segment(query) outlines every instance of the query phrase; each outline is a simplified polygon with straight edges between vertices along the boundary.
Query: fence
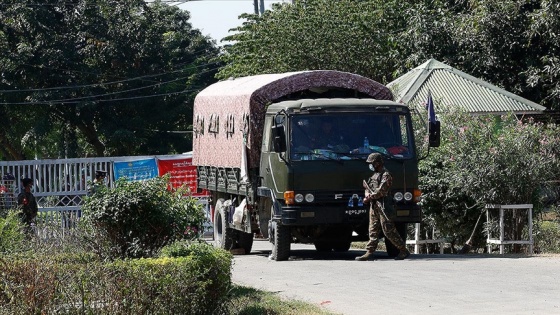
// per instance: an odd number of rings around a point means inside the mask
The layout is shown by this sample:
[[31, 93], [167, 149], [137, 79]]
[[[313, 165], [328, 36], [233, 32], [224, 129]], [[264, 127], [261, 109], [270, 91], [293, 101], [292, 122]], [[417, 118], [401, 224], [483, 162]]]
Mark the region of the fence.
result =
[[[69, 159], [36, 160], [16, 161], [0, 161], [0, 179], [13, 177], [14, 179], [0, 181], [0, 210], [12, 208], [16, 205], [16, 199], [21, 189], [21, 179], [27, 177], [33, 180], [33, 193], [37, 200], [39, 211], [37, 218], [37, 228], [39, 232], [43, 226], [59, 226], [64, 231], [75, 226], [81, 215], [81, 208], [88, 191], [88, 183], [93, 182], [95, 171], [102, 170], [107, 172], [107, 183], [109, 187], [114, 187], [115, 180], [114, 167], [114, 162], [131, 162], [146, 159], [166, 160], [175, 159], [192, 159], [192, 154], [183, 154], [179, 155], [169, 155], [122, 157], [83, 158]], [[192, 173], [185, 183], [196, 182], [196, 173]], [[205, 199], [201, 199], [202, 203], [206, 204]]]

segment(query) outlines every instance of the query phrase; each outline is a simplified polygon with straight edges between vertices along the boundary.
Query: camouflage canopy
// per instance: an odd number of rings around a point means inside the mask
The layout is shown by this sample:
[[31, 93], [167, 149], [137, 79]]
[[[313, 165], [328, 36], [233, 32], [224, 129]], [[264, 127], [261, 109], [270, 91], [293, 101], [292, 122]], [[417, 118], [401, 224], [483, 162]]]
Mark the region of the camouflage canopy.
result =
[[392, 100], [393, 96], [390, 90], [385, 86], [377, 82], [359, 75], [344, 72], [328, 70], [317, 70], [276, 74], [265, 74], [226, 80], [211, 85], [199, 93], [195, 99], [194, 107], [193, 124], [194, 135], [193, 146], [193, 165], [209, 165], [223, 167], [242, 167], [243, 142], [246, 141], [248, 168], [258, 167], [266, 105], [280, 101], [307, 98], [330, 98], [334, 97], [347, 98], [370, 98], [382, 100]]

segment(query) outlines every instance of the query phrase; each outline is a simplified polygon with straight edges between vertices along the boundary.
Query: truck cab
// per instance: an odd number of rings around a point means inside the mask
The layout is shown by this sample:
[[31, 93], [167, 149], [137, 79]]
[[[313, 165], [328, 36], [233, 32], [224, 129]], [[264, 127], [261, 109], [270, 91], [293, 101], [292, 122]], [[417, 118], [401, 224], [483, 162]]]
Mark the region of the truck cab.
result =
[[[275, 199], [270, 218], [270, 236], [273, 241], [283, 241], [274, 239], [275, 227], [289, 228], [291, 241], [313, 243], [319, 251], [348, 251], [351, 241], [368, 240], [368, 216], [369, 206], [363, 203], [364, 192], [362, 181], [372, 175], [365, 160], [370, 153], [377, 152], [383, 155], [386, 167], [393, 176], [392, 192], [385, 200], [386, 213], [396, 222], [399, 233], [406, 238], [406, 223], [421, 222], [421, 213], [419, 205], [418, 172], [411, 118], [408, 107], [391, 101], [366, 99], [306, 99], [272, 104], [267, 108], [264, 128], [260, 172], [262, 180], [261, 191], [266, 190]], [[391, 243], [387, 241], [392, 254], [396, 254]]]

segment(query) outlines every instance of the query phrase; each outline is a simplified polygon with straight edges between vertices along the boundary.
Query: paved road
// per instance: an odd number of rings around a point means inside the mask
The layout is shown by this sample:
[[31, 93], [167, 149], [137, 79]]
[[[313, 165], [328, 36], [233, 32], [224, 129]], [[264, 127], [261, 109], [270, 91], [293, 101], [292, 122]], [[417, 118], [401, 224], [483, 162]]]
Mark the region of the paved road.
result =
[[233, 271], [233, 282], [276, 293], [283, 297], [306, 301], [323, 307], [335, 313], [358, 315], [365, 314], [560, 314], [560, 256], [546, 257], [463, 255], [412, 255], [406, 261], [395, 261], [386, 257], [384, 252], [379, 252], [379, 260], [363, 262], [353, 260], [364, 251], [352, 250], [346, 253], [317, 253], [312, 245], [292, 244], [292, 256], [289, 261], [275, 262], [268, 259], [271, 244], [265, 240], [255, 240], [251, 254], [235, 256]]

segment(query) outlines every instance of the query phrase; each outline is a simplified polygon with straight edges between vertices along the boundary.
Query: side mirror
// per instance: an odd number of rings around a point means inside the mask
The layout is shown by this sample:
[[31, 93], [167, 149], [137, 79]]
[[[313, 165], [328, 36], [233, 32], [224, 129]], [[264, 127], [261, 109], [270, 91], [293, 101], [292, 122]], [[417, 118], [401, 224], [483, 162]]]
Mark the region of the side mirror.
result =
[[440, 123], [439, 121], [429, 122], [429, 146], [432, 147], [439, 147], [440, 145]]
[[286, 142], [286, 138], [284, 126], [280, 124], [275, 124], [272, 128], [272, 136], [274, 151], [278, 153], [282, 152], [286, 152], [287, 148]]

